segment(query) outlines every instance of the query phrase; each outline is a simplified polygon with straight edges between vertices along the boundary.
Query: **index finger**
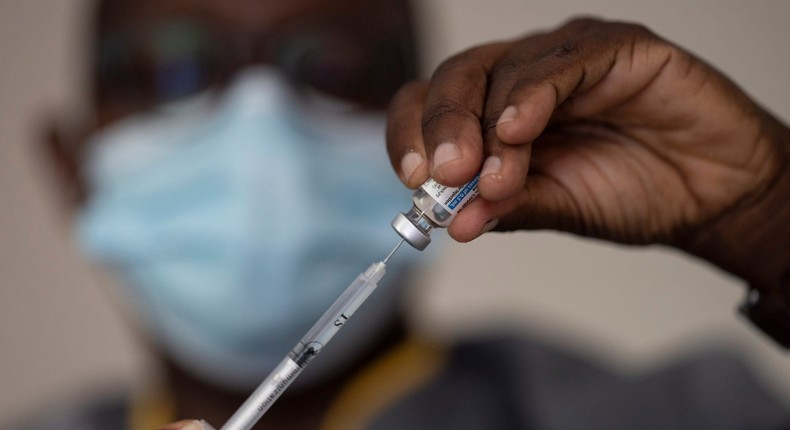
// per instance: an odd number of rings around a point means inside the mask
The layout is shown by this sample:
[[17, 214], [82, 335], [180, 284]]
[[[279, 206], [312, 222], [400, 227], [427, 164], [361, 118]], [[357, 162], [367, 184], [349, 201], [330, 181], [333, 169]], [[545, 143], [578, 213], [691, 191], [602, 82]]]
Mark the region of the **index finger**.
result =
[[480, 169], [483, 157], [483, 140], [481, 126], [481, 120], [491, 71], [512, 45], [510, 41], [476, 47], [456, 55], [445, 61], [434, 73], [426, 96], [422, 119], [423, 142], [430, 167], [431, 176], [443, 185], [459, 186], [470, 180]]

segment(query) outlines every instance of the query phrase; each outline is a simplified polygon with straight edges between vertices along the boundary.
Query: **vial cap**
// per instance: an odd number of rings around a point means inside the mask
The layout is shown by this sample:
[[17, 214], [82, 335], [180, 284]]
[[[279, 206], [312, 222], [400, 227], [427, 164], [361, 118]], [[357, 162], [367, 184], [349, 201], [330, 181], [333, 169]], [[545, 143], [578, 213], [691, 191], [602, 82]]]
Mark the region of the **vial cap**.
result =
[[392, 220], [391, 225], [396, 232], [408, 243], [415, 248], [421, 251], [425, 249], [431, 241], [430, 235], [423, 231], [416, 225], [403, 213], [400, 213]]

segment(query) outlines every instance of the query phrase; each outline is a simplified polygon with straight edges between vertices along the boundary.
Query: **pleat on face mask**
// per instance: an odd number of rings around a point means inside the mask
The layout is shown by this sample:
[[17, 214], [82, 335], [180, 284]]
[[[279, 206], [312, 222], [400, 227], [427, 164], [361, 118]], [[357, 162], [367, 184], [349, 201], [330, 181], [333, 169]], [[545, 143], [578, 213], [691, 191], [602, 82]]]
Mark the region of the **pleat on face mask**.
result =
[[[411, 196], [391, 170], [385, 151], [383, 114], [363, 114], [339, 105], [311, 104], [305, 108], [272, 69], [251, 69], [242, 74], [219, 97], [195, 100], [118, 123], [95, 137], [87, 166], [92, 193], [77, 221], [80, 243], [91, 258], [114, 268], [149, 332], [184, 367], [219, 385], [241, 388], [257, 384], [323, 312], [348, 283], [376, 257], [391, 247], [394, 236], [388, 222]], [[375, 296], [336, 343], [347, 342], [351, 347], [328, 350], [314, 367], [331, 369], [348, 359], [356, 347], [373, 337], [395, 311], [395, 290], [382, 285], [384, 292]], [[409, 266], [418, 253], [405, 253], [391, 264]], [[302, 383], [323, 371], [311, 370]]]

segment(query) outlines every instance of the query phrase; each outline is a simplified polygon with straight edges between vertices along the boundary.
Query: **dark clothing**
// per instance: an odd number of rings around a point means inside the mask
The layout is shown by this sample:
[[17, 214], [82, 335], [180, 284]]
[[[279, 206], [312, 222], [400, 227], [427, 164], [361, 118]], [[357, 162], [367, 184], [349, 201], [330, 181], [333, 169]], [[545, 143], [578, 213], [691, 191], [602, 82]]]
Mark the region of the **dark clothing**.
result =
[[457, 347], [443, 373], [431, 383], [398, 403], [376, 420], [372, 428], [384, 430], [413, 428], [476, 429], [539, 429], [544, 430], [577, 429], [642, 429], [790, 429], [790, 410], [759, 384], [746, 365], [735, 354], [725, 351], [708, 351], [643, 375], [624, 376], [579, 356], [531, 341], [500, 338], [469, 343]]
[[[624, 375], [579, 355], [541, 343], [516, 337], [499, 337], [466, 342], [447, 350], [438, 371], [369, 416], [363, 423], [342, 427], [354, 429], [356, 425], [377, 430], [430, 429], [524, 429], [557, 430], [667, 429], [768, 430], [790, 429], [790, 410], [758, 382], [750, 370], [736, 354], [725, 350], [707, 351], [644, 374]], [[27, 430], [58, 430], [129, 429], [128, 409], [123, 401], [112, 401], [54, 418], [49, 424], [22, 427]], [[375, 396], [388, 388], [374, 384], [361, 397]], [[351, 401], [350, 413], [363, 412], [363, 404]], [[397, 366], [388, 368], [389, 378], [399, 373]], [[408, 367], [402, 366], [401, 374], [406, 375]]]

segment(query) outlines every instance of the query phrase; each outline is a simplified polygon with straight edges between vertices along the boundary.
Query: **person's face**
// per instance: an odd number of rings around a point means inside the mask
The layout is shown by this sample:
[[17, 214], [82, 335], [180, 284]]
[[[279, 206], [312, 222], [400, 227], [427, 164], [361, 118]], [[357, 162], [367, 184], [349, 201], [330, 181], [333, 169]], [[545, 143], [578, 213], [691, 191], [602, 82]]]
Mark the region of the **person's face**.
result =
[[[389, 162], [384, 149], [384, 115], [367, 110], [380, 108], [414, 70], [409, 13], [402, 0], [295, 0], [236, 0], [220, 2], [209, 0], [105, 0], [99, 9], [92, 72], [92, 103], [96, 122], [73, 140], [53, 138], [50, 147], [73, 195], [75, 233], [85, 255], [116, 275], [147, 333], [180, 365], [213, 382], [237, 386], [254, 381], [302, 335], [373, 256], [390, 248], [395, 236], [386, 225], [410, 194], [388, 171]], [[350, 359], [357, 347], [374, 338], [395, 313], [395, 290], [356, 317], [367, 321], [344, 331], [348, 346], [322, 356], [325, 370]], [[410, 263], [404, 257], [399, 264], [405, 269]]]
[[340, 0], [329, 2], [318, 0], [231, 0], [219, 2], [211, 0], [175, 0], [164, 2], [153, 0], [108, 0], [101, 3], [96, 19], [95, 39], [92, 48], [91, 87], [92, 124], [73, 127], [80, 131], [66, 136], [56, 130], [50, 133], [48, 150], [61, 174], [68, 198], [74, 203], [81, 203], [89, 191], [80, 174], [87, 139], [92, 133], [128, 116], [228, 83], [240, 69], [257, 64], [271, 64], [284, 72], [293, 85], [301, 89], [312, 89], [374, 109], [385, 107], [394, 90], [415, 73], [415, 50], [408, 6], [404, 0]]

